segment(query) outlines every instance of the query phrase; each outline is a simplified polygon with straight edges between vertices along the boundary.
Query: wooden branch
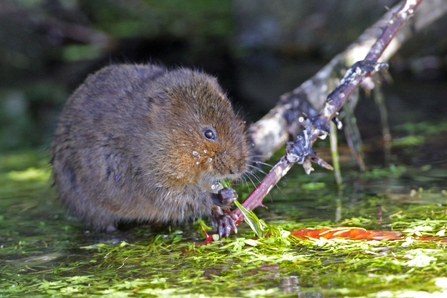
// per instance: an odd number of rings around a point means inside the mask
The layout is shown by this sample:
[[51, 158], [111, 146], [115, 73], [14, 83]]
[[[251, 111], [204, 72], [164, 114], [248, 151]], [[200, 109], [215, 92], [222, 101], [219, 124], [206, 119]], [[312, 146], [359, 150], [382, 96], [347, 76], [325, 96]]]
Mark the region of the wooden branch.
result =
[[[327, 87], [335, 72], [340, 73], [356, 62], [365, 58], [371, 47], [387, 28], [395, 26], [399, 23], [389, 24], [397, 18], [396, 14], [405, 3], [394, 6], [381, 19], [368, 29], [350, 46], [343, 52], [334, 57], [326, 66], [296, 89], [281, 96], [277, 105], [271, 111], [258, 121], [250, 126], [249, 133], [254, 143], [255, 154], [263, 160], [267, 159], [287, 142], [289, 135], [295, 137], [304, 127], [304, 123], [297, 120], [305, 111], [308, 117], [315, 117], [322, 108], [328, 92]], [[398, 35], [392, 33], [392, 39], [381, 56], [381, 61], [386, 62], [400, 47], [405, 41], [447, 13], [447, 2], [435, 0], [416, 1], [419, 6], [411, 21], [401, 28]]]
[[[297, 138], [296, 142], [288, 144], [287, 152], [266, 176], [256, 188], [246, 199], [242, 205], [247, 209], [252, 210], [257, 207], [262, 205], [262, 200], [269, 192], [290, 169], [296, 163], [302, 164], [305, 170], [308, 174], [312, 171], [311, 162], [314, 162], [328, 169], [332, 169], [332, 167], [324, 161], [317, 157], [311, 146], [315, 142], [317, 138], [324, 138], [329, 132], [329, 122], [335, 117], [337, 113], [352, 93], [366, 76], [376, 71], [382, 71], [389, 66], [385, 63], [377, 63], [371, 60], [363, 60], [353, 65], [347, 72], [345, 76], [337, 87], [328, 97], [325, 106], [318, 116], [306, 121], [306, 128]], [[236, 224], [240, 223], [243, 218], [243, 214], [238, 208], [232, 212], [232, 218], [236, 218]]]
[[[246, 208], [250, 210], [262, 205], [262, 200], [268, 193], [288, 171], [296, 162], [302, 164], [308, 174], [312, 169], [310, 163], [315, 162], [327, 168], [331, 168], [328, 164], [317, 157], [315, 153], [312, 149], [312, 145], [317, 138], [323, 138], [328, 134], [329, 130], [328, 126], [330, 121], [336, 117], [337, 113], [345, 103], [347, 99], [365, 77], [375, 71], [380, 71], [389, 67], [384, 63], [378, 63], [377, 61], [402, 26], [412, 15], [422, 0], [407, 0], [400, 9], [393, 13], [382, 33], [366, 55], [367, 59], [355, 63], [346, 73], [344, 77], [333, 92], [329, 94], [322, 110], [318, 115], [311, 115], [305, 122], [305, 128], [294, 143], [288, 144], [287, 152], [266, 176], [256, 188], [246, 199], [242, 205]], [[243, 218], [242, 212], [238, 209], [232, 211], [231, 215], [239, 223]]]

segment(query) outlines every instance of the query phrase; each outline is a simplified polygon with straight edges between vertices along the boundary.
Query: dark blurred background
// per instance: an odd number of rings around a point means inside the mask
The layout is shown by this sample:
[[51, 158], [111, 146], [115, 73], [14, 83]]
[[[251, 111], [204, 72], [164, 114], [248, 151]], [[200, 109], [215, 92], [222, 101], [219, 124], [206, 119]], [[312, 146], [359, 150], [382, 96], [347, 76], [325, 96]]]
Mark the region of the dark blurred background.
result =
[[[2, 152], [27, 148], [47, 149], [59, 113], [66, 99], [88, 74], [110, 63], [127, 62], [156, 62], [171, 66], [186, 66], [202, 69], [218, 77], [220, 82], [247, 119], [253, 122], [274, 106], [280, 95], [293, 89], [315, 73], [335, 55], [343, 50], [398, 1], [387, 0], [367, 1], [345, 0], [294, 1], [278, 0], [189, 0], [1, 0], [0, 5], [0, 148]], [[447, 111], [447, 77], [446, 73], [447, 51], [447, 18], [443, 17], [412, 38], [391, 60], [390, 73], [393, 81], [384, 85], [386, 103], [390, 111], [390, 120], [392, 125], [404, 122], [442, 119]], [[371, 99], [364, 99], [357, 106], [356, 113], [361, 130], [368, 134], [380, 133], [378, 110]]]

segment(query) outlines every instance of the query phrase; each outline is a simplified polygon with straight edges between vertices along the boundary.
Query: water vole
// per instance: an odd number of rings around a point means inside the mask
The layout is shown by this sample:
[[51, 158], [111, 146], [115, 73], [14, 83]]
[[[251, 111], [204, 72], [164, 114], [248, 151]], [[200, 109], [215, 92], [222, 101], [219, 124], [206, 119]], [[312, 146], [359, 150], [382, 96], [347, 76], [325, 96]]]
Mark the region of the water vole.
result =
[[211, 216], [221, 233], [225, 234], [233, 223], [230, 217], [222, 213], [220, 207], [228, 206], [237, 197], [231, 189], [216, 190], [219, 179], [241, 179], [250, 159], [250, 151], [244, 124], [234, 112], [229, 101], [214, 78], [204, 73], [183, 68], [171, 70], [155, 65], [136, 65], [125, 64], [108, 66], [89, 76], [67, 101], [61, 114], [51, 146], [53, 173], [54, 181], [60, 200], [84, 222], [97, 229], [113, 231], [121, 221], [147, 221], [155, 223], [176, 223], [202, 216]]

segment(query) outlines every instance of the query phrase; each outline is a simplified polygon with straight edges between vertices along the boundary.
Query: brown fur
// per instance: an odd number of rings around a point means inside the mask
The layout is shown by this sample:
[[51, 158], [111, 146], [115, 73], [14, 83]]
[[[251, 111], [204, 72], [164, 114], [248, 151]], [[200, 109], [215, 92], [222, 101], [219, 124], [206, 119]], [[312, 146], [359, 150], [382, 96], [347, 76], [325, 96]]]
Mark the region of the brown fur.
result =
[[[228, 100], [215, 79], [203, 73], [186, 69], [168, 70], [162, 67], [151, 65], [114, 65], [102, 69], [87, 78], [68, 100], [61, 115], [51, 147], [54, 179], [60, 200], [84, 222], [98, 229], [113, 230], [120, 221], [145, 220], [157, 223], [174, 223], [197, 217], [210, 215], [213, 205], [211, 197], [211, 185], [224, 178], [238, 179], [245, 172], [250, 158], [250, 151], [243, 122], [236, 116]], [[207, 128], [216, 131], [216, 140], [205, 139], [204, 132]]]

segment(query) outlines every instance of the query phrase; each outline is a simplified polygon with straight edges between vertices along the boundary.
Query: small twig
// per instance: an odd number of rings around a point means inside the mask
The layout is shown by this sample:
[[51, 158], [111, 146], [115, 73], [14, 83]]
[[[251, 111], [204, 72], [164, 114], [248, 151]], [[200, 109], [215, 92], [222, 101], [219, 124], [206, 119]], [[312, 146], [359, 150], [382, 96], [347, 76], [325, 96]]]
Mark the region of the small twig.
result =
[[[282, 95], [276, 106], [263, 117], [249, 126], [249, 136], [253, 140], [255, 153], [260, 159], [265, 160], [271, 157], [273, 153], [284, 146], [291, 136], [295, 138], [305, 126], [298, 120], [300, 116], [315, 117], [323, 107], [328, 91], [328, 84], [334, 80], [334, 74], [345, 70], [357, 61], [364, 59], [373, 44], [379, 39], [384, 43], [373, 46], [378, 50], [372, 51], [376, 55], [381, 52], [380, 48], [384, 48], [387, 43], [386, 39], [392, 39], [391, 43], [381, 55], [381, 62], [387, 62], [407, 40], [443, 16], [447, 15], [447, 2], [436, 0], [416, 0], [409, 3], [408, 11], [414, 10], [414, 16], [411, 21], [400, 27], [397, 35], [395, 26], [400, 26], [402, 21], [397, 19], [400, 13], [407, 14], [407, 10], [403, 10], [403, 4], [401, 3], [389, 9], [377, 22], [367, 29], [345, 50], [332, 58], [330, 62], [310, 78], [293, 90]], [[372, 56], [367, 60], [375, 60]], [[402, 17], [409, 17], [409, 14]]]
[[[385, 63], [377, 63], [373, 61], [364, 60], [354, 64], [346, 73], [344, 77], [334, 91], [328, 95], [325, 106], [318, 116], [311, 119], [306, 119], [306, 127], [298, 137], [294, 143], [288, 143], [287, 148], [287, 152], [271, 170], [251, 194], [247, 198], [242, 205], [247, 209], [252, 210], [257, 207], [262, 205], [263, 198], [268, 194], [271, 189], [288, 171], [295, 163], [302, 164], [307, 174], [312, 171], [311, 162], [317, 163], [321, 166], [331, 170], [333, 168], [322, 159], [318, 158], [312, 148], [312, 144], [319, 138], [325, 138], [329, 132], [329, 124], [347, 100], [350, 95], [360, 83], [362, 79], [373, 72], [387, 69], [388, 65]], [[237, 223], [243, 220], [243, 213], [238, 209], [231, 212], [238, 218]]]
[[[306, 120], [306, 124], [305, 128], [294, 143], [288, 144], [286, 153], [242, 204], [246, 209], [251, 210], [262, 205], [262, 200], [296, 162], [303, 165], [307, 174], [312, 171], [311, 162], [314, 162], [326, 168], [331, 169], [332, 167], [323, 160], [318, 158], [312, 149], [312, 145], [317, 138], [324, 138], [329, 133], [329, 124], [343, 106], [347, 99], [364, 78], [373, 72], [385, 70], [389, 66], [385, 63], [376, 63], [381, 55], [403, 24], [411, 17], [415, 10], [422, 0], [407, 0], [399, 11], [395, 13], [384, 29], [382, 34], [371, 48], [366, 56], [365, 60], [355, 63], [346, 73], [344, 77], [333, 92], [329, 94], [322, 110], [317, 116]], [[232, 211], [233, 218], [237, 218], [237, 223], [241, 222], [243, 218], [242, 212], [238, 209]]]
[[381, 205], [379, 203], [377, 206], [376, 204], [377, 214], [376, 213], [377, 224], [381, 225], [380, 224], [382, 223], [383, 217], [383, 210]]

